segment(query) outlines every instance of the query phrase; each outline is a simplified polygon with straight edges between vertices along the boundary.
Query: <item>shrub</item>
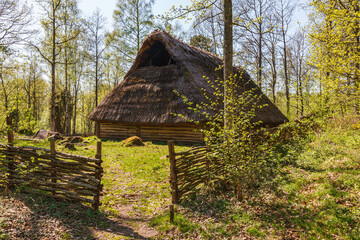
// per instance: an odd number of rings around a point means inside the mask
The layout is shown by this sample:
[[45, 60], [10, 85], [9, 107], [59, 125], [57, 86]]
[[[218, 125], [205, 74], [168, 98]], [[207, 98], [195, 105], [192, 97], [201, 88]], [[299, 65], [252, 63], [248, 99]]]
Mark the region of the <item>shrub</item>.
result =
[[[204, 93], [209, 102], [200, 104], [195, 106], [184, 97], [183, 98], [191, 110], [209, 120], [200, 130], [204, 135], [206, 144], [211, 145], [211, 157], [215, 157], [223, 160], [223, 170], [221, 176], [212, 176], [212, 181], [213, 185], [219, 186], [218, 181], [227, 182], [231, 189], [235, 190], [240, 201], [245, 195], [250, 195], [262, 185], [268, 182], [268, 180], [275, 176], [278, 169], [278, 157], [274, 147], [278, 133], [271, 133], [260, 126], [261, 122], [255, 121], [256, 111], [266, 106], [260, 104], [261, 96], [256, 94], [253, 89], [247, 90], [244, 82], [240, 76], [234, 75], [227, 83], [232, 90], [228, 96], [226, 107], [224, 110], [224, 100], [223, 81], [218, 80], [213, 83], [209, 81], [214, 90], [214, 94]], [[227, 124], [224, 124], [224, 119], [227, 119]]]

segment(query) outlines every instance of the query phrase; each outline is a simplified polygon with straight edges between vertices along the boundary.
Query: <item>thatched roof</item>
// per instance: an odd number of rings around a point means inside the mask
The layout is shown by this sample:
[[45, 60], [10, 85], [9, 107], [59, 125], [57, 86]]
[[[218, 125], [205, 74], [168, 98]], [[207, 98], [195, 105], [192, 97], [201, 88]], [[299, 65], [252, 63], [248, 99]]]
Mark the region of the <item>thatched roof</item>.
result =
[[[137, 55], [133, 64], [121, 83], [116, 86], [103, 100], [97, 107], [90, 116], [90, 120], [99, 121], [121, 122], [138, 123], [163, 124], [183, 123], [186, 122], [182, 117], [175, 116], [174, 113], [183, 115], [189, 119], [196, 120], [206, 120], [193, 113], [193, 111], [188, 109], [182, 98], [173, 91], [176, 90], [180, 95], [185, 96], [192, 102], [199, 103], [207, 101], [202, 91], [202, 88], [211, 93], [213, 91], [204, 76], [208, 77], [211, 80], [220, 79], [223, 73], [222, 70], [217, 70], [222, 64], [222, 60], [216, 56], [189, 45], [173, 37], [166, 32], [154, 31], [145, 39], [141, 48]], [[264, 95], [261, 100], [268, 105], [260, 110], [256, 114], [256, 118], [266, 124], [276, 125], [287, 121], [286, 117], [281, 113], [277, 107], [273, 105], [269, 99]], [[263, 95], [260, 90], [250, 79], [249, 75], [244, 70], [242, 76], [242, 80], [246, 85], [246, 89], [256, 89], [256, 94]], [[234, 67], [235, 71], [240, 70]]]

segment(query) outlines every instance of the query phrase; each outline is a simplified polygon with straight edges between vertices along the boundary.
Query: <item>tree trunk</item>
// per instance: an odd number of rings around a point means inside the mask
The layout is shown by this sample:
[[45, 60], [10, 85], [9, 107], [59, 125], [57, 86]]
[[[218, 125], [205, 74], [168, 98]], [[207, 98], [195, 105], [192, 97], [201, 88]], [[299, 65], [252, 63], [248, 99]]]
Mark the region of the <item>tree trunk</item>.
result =
[[140, 5], [139, 7], [139, 1], [141, 0], [136, 0], [136, 26], [137, 42], [137, 53], [140, 49], [141, 40], [140, 37], [140, 16], [139, 9]]
[[56, 10], [55, 1], [52, 1], [52, 52], [51, 71], [51, 114], [50, 118], [51, 124], [51, 131], [56, 131], [55, 126], [55, 117], [56, 113], [55, 104], [55, 94], [56, 94], [55, 90], [56, 78], [55, 80], [56, 74]]
[[216, 56], [217, 54], [217, 47], [216, 34], [216, 30], [214, 22], [214, 18], [213, 11], [211, 8], [211, 31], [213, 40], [214, 48], [214, 52]]
[[75, 82], [74, 91], [74, 101], [73, 106], [74, 104], [73, 109], [73, 121], [72, 134], [75, 135], [76, 133], [77, 111], [77, 99], [78, 93], [77, 86], [77, 82]]
[[232, 17], [232, 0], [223, 0], [224, 12], [224, 43], [223, 47], [224, 59], [224, 126], [225, 132], [231, 128], [231, 110], [229, 104], [230, 97], [231, 93], [231, 86], [229, 86], [229, 79], [233, 73], [233, 40]]
[[32, 105], [31, 96], [31, 86], [32, 70], [32, 64], [30, 64], [30, 69], [29, 69], [30, 71], [27, 84], [28, 90], [26, 90], [27, 98], [27, 103], [29, 111], [31, 110], [31, 103]]
[[33, 94], [32, 92], [33, 98], [33, 116], [36, 122], [38, 120], [37, 107], [36, 102], [37, 104], [36, 91], [36, 67], [35, 66], [36, 62], [34, 65], [33, 79]]
[[7, 95], [7, 93], [5, 83], [3, 77], [3, 65], [1, 62], [0, 69], [1, 67], [0, 72], [0, 78], [3, 90], [4, 98], [4, 106], [6, 111], [6, 115], [9, 107], [8, 93]]
[[[354, 72], [354, 76], [355, 100], [355, 113], [360, 116], [360, 102], [359, 98], [360, 92], [360, 62], [356, 60], [355, 65]], [[356, 22], [355, 26], [356, 26], [354, 35], [356, 44], [355, 45], [355, 52], [354, 50], [356, 56], [360, 57], [360, 23], [357, 19]], [[357, 15], [359, 16], [360, 9], [360, 5], [359, 1], [354, 1], [355, 3], [354, 7], [355, 13], [359, 14]]]
[[[262, 44], [263, 40], [262, 23], [262, 19], [260, 18], [259, 25], [259, 31], [258, 48], [258, 61], [257, 78], [257, 83], [259, 88], [261, 89], [262, 87]], [[260, 4], [260, 16], [261, 18], [262, 16], [262, 1]]]
[[290, 114], [290, 102], [289, 85], [288, 69], [287, 64], [287, 50], [286, 39], [286, 35], [284, 30], [282, 27], [283, 48], [283, 52], [284, 56], [283, 55], [284, 73], [284, 80], [285, 88], [286, 104], [286, 108], [287, 116], [291, 115]]
[[272, 58], [272, 81], [271, 88], [273, 100], [274, 105], [276, 102], [276, 92], [275, 94], [277, 78], [276, 59], [275, 46], [275, 44], [274, 43], [270, 43], [272, 44], [271, 54]]
[[[65, 62], [64, 66], [65, 70], [65, 133], [68, 135], [70, 135], [71, 131], [71, 121], [70, 117], [69, 98], [69, 94], [70, 88], [69, 88], [68, 69], [68, 47], [66, 42], [64, 51], [65, 53]], [[68, 38], [67, 21], [67, 16], [65, 16], [64, 19], [65, 31], [65, 35], [66, 39]], [[67, 15], [67, 12], [65, 12], [65, 15]]]

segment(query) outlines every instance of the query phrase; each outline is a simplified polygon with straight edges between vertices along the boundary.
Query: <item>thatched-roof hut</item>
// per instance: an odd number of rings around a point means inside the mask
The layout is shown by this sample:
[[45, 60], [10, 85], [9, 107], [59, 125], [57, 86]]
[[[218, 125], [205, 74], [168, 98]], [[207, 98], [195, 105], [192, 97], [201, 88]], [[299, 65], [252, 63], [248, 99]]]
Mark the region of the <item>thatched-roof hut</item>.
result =
[[[221, 78], [223, 74], [221, 70], [214, 71], [222, 64], [222, 60], [216, 56], [189, 45], [173, 37], [166, 32], [154, 31], [144, 41], [131, 68], [125, 76], [123, 81], [112, 90], [97, 107], [90, 116], [90, 119], [96, 121], [98, 125], [98, 136], [104, 138], [124, 138], [135, 135], [145, 140], [156, 140], [160, 141], [171, 140], [182, 142], [203, 142], [203, 137], [201, 133], [193, 130], [197, 128], [196, 124], [187, 122], [181, 117], [173, 114], [180, 114], [190, 119], [201, 121], [206, 121], [206, 119], [201, 119], [190, 110], [179, 95], [174, 92], [174, 90], [186, 97], [192, 102], [197, 103], [207, 101], [202, 92], [202, 88], [211, 93], [213, 90], [203, 76], [207, 77], [211, 80]], [[266, 125], [278, 125], [288, 120], [264, 94], [262, 101], [269, 105], [256, 112], [256, 120], [260, 120]], [[255, 93], [263, 95], [260, 90], [251, 80], [247, 73], [243, 72], [243, 79], [248, 89], [256, 89]], [[237, 71], [240, 69], [233, 68]]]

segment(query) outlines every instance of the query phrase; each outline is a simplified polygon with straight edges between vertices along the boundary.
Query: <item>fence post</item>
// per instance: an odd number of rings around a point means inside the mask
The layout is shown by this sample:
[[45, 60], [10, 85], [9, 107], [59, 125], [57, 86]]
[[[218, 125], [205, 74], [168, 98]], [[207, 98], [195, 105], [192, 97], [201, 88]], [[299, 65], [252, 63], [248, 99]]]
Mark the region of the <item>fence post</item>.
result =
[[8, 137], [8, 143], [11, 147], [13, 144], [14, 140], [13, 125], [12, 117], [10, 116], [11, 115], [7, 116], [6, 120], [8, 127], [7, 133]]
[[97, 152], [95, 156], [96, 159], [101, 160], [95, 164], [100, 168], [95, 170], [95, 178], [99, 180], [98, 188], [97, 189], [97, 193], [94, 197], [94, 203], [92, 206], [92, 207], [94, 210], [98, 210], [100, 205], [100, 196], [103, 186], [101, 183], [101, 179], [103, 171], [101, 166], [102, 160], [101, 162], [102, 154], [102, 143], [103, 142], [99, 141], [97, 143]]
[[[11, 115], [10, 115], [6, 117], [6, 121], [8, 128], [7, 130], [8, 142], [7, 150], [9, 151], [9, 148], [13, 146], [14, 144], [14, 138], [13, 127], [13, 123]], [[6, 159], [8, 164], [8, 168], [7, 187], [9, 189], [13, 187], [13, 185], [11, 182], [13, 172], [14, 174], [15, 168], [14, 163], [12, 158], [7, 156]]]
[[176, 164], [175, 151], [174, 146], [174, 142], [175, 141], [172, 140], [168, 141], [169, 156], [170, 162], [170, 182], [171, 186], [172, 202], [169, 208], [170, 212], [170, 222], [173, 223], [174, 219], [174, 204], [177, 204], [178, 202], [178, 190], [177, 181]]
[[[210, 161], [208, 155], [206, 158], [206, 169], [207, 175], [206, 184], [209, 184], [210, 180]], [[210, 150], [210, 145], [209, 147], [208, 143], [206, 143], [206, 149], [208, 153]]]
[[[52, 166], [51, 177], [51, 181], [52, 183], [56, 183], [57, 181], [57, 177], [55, 161], [56, 157], [56, 144], [54, 136], [49, 138], [50, 142], [50, 151], [52, 156], [51, 160]], [[54, 190], [51, 191], [52, 195], [56, 195], [56, 191]]]

